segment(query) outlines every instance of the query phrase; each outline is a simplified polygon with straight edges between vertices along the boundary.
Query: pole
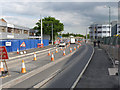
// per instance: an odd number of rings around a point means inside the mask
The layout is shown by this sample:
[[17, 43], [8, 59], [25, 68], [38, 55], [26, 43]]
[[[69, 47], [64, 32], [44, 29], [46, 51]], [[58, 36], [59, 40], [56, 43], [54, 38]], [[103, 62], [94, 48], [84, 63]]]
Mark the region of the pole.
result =
[[87, 27], [86, 29], [86, 44], [87, 42]]
[[53, 22], [52, 24], [52, 46], [53, 44]]
[[41, 46], [43, 43], [43, 36], [42, 33], [43, 35], [42, 30], [42, 15], [41, 17]]
[[111, 33], [110, 28], [110, 18], [111, 20], [110, 13], [110, 6], [109, 8], [109, 38], [111, 36], [110, 33]]

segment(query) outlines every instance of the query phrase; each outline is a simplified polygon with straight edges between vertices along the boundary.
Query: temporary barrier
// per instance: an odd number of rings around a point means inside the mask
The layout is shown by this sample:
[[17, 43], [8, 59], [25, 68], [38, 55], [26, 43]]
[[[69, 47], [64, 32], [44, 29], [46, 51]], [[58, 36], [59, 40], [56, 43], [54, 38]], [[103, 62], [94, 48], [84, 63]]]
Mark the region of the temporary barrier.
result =
[[[11, 40], [0, 40], [0, 46], [6, 46], [7, 52], [12, 52], [17, 51], [17, 47], [20, 51], [23, 50], [34, 48], [37, 48], [37, 44], [42, 42], [40, 41], [42, 40], [36, 39], [15, 39]], [[43, 41], [43, 45], [46, 46], [50, 45], [49, 44], [49, 40], [45, 39]], [[24, 41], [26, 46], [27, 47], [20, 47], [20, 46]], [[11, 46], [7, 46], [6, 43], [7, 42], [11, 42]]]

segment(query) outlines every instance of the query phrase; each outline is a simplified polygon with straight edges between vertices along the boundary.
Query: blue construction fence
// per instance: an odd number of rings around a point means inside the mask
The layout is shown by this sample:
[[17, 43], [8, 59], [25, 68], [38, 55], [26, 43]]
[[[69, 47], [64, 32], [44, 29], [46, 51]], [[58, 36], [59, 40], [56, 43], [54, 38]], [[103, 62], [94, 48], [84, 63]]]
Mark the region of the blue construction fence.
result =
[[[13, 39], [15, 40], [1, 40], [0, 42], [0, 46], [5, 46], [6, 46], [6, 50], [7, 48], [7, 52], [12, 52], [17, 51], [17, 47], [19, 50], [25, 50], [35, 48], [37, 48], [37, 44], [42, 42], [40, 41], [42, 40], [34, 39], [15, 39], [17, 40]], [[49, 44], [49, 40], [48, 39], [44, 39], [43, 41], [43, 45], [46, 46], [50, 45]], [[26, 45], [26, 47], [20, 47], [20, 46], [24, 41]], [[6, 45], [6, 42], [11, 42], [11, 46], [7, 46]]]

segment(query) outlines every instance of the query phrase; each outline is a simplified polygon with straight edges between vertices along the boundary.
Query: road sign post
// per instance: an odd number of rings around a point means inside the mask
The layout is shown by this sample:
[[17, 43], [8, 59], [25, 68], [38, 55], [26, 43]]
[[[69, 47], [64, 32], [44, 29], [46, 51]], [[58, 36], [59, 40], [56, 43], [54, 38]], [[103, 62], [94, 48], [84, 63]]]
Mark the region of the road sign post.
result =
[[[5, 59], [9, 59], [8, 56], [7, 51], [5, 46], [0, 46], [0, 58], [2, 63], [3, 59], [4, 59], [5, 66], [8, 73], [8, 75], [10, 75], [8, 69], [7, 64], [5, 60]], [[6, 71], [2, 71], [2, 73], [6, 74]]]

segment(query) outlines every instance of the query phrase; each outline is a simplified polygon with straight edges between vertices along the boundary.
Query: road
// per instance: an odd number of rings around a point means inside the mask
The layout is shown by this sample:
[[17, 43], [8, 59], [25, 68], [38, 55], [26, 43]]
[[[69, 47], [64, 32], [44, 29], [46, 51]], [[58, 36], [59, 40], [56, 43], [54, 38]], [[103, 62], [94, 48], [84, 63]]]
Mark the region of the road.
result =
[[[87, 63], [89, 59], [90, 58], [93, 51], [93, 48], [89, 45], [87, 45], [83, 44], [80, 48], [75, 51], [73, 49], [73, 53], [70, 54], [70, 50], [69, 52], [70, 47], [78, 46], [73, 44], [74, 45], [69, 45], [71, 46], [66, 49], [66, 56], [63, 56], [63, 51], [59, 50], [59, 53], [55, 54], [55, 49], [54, 52], [55, 58], [55, 62], [51, 62], [50, 58], [52, 57], [48, 56], [47, 57], [47, 53], [44, 55], [40, 55], [37, 61], [32, 61], [24, 63], [26, 64], [27, 72], [26, 74], [30, 74], [28, 73], [34, 70], [35, 70], [37, 71], [34, 72], [37, 73], [24, 80], [18, 83], [12, 83], [13, 85], [9, 88], [32, 88], [37, 86], [37, 88], [41, 87], [42, 88], [71, 88], [74, 83], [79, 75], [82, 71]], [[3, 83], [7, 85], [6, 83], [8, 83], [12, 80], [13, 80], [18, 77], [23, 76], [25, 75], [23, 74], [21, 74], [20, 71], [20, 65], [18, 65], [14, 67], [10, 67], [11, 77], [5, 78], [3, 79]], [[53, 65], [49, 65], [45, 66], [43, 70], [39, 71], [36, 70], [37, 69], [40, 67], [42, 67], [47, 64], [51, 64]], [[31, 59], [29, 58], [27, 58], [26, 61]]]

